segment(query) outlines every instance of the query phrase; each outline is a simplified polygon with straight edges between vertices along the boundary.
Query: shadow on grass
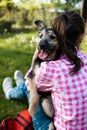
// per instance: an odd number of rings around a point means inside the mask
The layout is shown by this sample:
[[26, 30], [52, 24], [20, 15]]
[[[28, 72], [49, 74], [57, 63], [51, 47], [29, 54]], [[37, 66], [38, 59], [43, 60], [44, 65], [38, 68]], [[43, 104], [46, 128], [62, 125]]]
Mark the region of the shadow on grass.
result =
[[24, 33], [29, 33], [37, 31], [34, 29], [29, 28], [31, 29], [28, 28], [24, 29], [25, 28], [15, 28], [13, 29], [9, 32], [5, 32], [2, 34], [0, 34], [0, 37], [3, 38], [7, 39], [8, 38], [11, 36], [14, 37], [15, 34]]

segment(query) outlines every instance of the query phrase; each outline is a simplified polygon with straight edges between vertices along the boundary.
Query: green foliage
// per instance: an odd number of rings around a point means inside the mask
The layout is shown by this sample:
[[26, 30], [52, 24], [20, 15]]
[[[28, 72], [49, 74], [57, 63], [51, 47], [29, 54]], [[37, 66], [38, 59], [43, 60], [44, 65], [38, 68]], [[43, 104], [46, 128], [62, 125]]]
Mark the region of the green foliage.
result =
[[0, 21], [0, 33], [9, 32], [11, 31], [11, 27], [13, 23], [12, 21]]
[[83, 0], [66, 0], [66, 4], [67, 4], [71, 7], [72, 6], [73, 7], [78, 3], [82, 1]]
[[[65, 3], [61, 3], [60, 0], [57, 0], [59, 1], [55, 3], [54, 0], [51, 0], [51, 3], [47, 4], [46, 4], [42, 2], [38, 2], [40, 3], [36, 4], [36, 1], [32, 0], [28, 1], [29, 0], [20, 0], [21, 2], [20, 6], [16, 6], [13, 2], [13, 0], [2, 0], [0, 3], [0, 23], [1, 27], [0, 25], [1, 30], [0, 31], [3, 32], [4, 30], [11, 31], [12, 28], [32, 28], [30, 27], [34, 25], [32, 24], [35, 20], [40, 19], [46, 21], [47, 24], [50, 24], [51, 20], [53, 20], [53, 19], [58, 12], [69, 9], [77, 9], [75, 5], [80, 1], [82, 0], [66, 0], [66, 2]], [[78, 9], [79, 11], [81, 10], [79, 9]], [[3, 18], [3, 22], [2, 20]]]
[[0, 2], [0, 8], [2, 8], [3, 10], [3, 8], [8, 10], [11, 11], [11, 10], [14, 6], [14, 4], [12, 0], [4, 0]]
[[5, 31], [11, 31], [12, 23], [13, 25], [14, 21], [12, 18], [12, 10], [14, 7], [14, 3], [10, 0], [2, 0], [4, 1], [0, 2], [0, 33], [3, 33]]
[[[79, 10], [80, 13], [80, 8], [77, 8], [76, 5], [77, 4], [83, 0], [65, 0], [65, 3], [60, 2], [62, 1], [59, 2], [58, 0], [58, 3], [54, 4], [55, 8], [57, 8], [62, 11], [71, 9], [75, 10]], [[57, 9], [57, 11], [58, 11], [58, 10]]]

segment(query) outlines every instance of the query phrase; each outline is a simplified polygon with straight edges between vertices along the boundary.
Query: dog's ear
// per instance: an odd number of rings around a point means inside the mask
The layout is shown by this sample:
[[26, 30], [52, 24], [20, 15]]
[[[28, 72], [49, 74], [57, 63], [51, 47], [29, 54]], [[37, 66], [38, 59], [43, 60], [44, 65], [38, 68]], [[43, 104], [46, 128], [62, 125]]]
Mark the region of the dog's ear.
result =
[[45, 28], [47, 28], [47, 26], [44, 22], [40, 20], [37, 20], [34, 22], [37, 27], [39, 31]]

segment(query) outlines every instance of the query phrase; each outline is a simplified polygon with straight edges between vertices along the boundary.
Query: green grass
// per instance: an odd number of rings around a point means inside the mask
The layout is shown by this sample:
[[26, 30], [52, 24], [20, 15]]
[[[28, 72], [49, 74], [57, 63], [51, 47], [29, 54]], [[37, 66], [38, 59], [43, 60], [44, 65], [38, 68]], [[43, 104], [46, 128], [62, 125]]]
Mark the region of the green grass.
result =
[[87, 53], [87, 35], [85, 35], [84, 39], [81, 45], [81, 49], [86, 53]]
[[[33, 53], [35, 49], [35, 43], [31, 43], [31, 40], [32, 36], [36, 36], [36, 32], [32, 31], [31, 31], [27, 33], [16, 33], [0, 35], [0, 121], [5, 118], [8, 117], [15, 117], [18, 112], [24, 109], [26, 109], [28, 108], [28, 104], [26, 99], [20, 101], [14, 100], [6, 100], [2, 89], [2, 83], [4, 78], [8, 76], [9, 76], [13, 79], [13, 75], [15, 70], [18, 69], [22, 70], [23, 74], [25, 75], [26, 72], [30, 66]], [[82, 50], [86, 53], [87, 53], [87, 36], [86, 36], [81, 46]], [[13, 81], [14, 86], [15, 84], [14, 79]]]
[[[26, 99], [22, 100], [23, 101], [11, 100], [6, 100], [2, 89], [2, 83], [4, 78], [9, 76], [10, 77], [13, 79], [14, 72], [17, 69], [23, 70], [22, 71], [25, 76], [26, 71], [28, 70], [30, 66], [33, 53], [35, 49], [35, 43], [31, 43], [31, 40], [32, 36], [36, 36], [36, 33], [33, 31], [32, 31], [28, 33], [21, 33], [15, 34], [17, 33], [10, 34], [0, 35], [0, 122], [3, 118], [8, 117], [15, 117], [16, 114], [21, 110], [28, 108], [28, 105]], [[13, 81], [14, 86], [15, 84], [14, 79]]]

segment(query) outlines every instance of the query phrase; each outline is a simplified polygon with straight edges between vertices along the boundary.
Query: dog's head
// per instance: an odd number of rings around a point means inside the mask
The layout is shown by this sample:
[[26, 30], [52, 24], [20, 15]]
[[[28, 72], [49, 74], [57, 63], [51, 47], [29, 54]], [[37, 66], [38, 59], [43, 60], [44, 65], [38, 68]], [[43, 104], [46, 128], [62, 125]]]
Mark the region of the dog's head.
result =
[[46, 24], [42, 21], [41, 20], [37, 20], [36, 22], [35, 20], [35, 23], [39, 31], [37, 43], [38, 43], [37, 47], [39, 51], [39, 58], [43, 60], [54, 60], [58, 59], [58, 52], [59, 46], [57, 38], [52, 28], [48, 28]]

